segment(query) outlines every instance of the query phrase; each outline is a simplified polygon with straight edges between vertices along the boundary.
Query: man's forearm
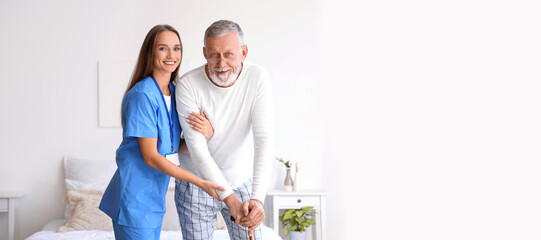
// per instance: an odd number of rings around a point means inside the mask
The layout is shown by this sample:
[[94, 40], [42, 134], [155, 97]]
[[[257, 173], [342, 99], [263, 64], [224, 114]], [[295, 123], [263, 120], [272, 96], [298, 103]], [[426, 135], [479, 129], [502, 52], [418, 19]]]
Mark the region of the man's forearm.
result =
[[232, 216], [237, 224], [240, 224], [241, 219], [244, 215], [242, 211], [242, 205], [243, 203], [239, 200], [235, 194], [230, 194], [230, 195], [223, 199], [224, 203], [226, 204], [230, 211], [231, 216]]

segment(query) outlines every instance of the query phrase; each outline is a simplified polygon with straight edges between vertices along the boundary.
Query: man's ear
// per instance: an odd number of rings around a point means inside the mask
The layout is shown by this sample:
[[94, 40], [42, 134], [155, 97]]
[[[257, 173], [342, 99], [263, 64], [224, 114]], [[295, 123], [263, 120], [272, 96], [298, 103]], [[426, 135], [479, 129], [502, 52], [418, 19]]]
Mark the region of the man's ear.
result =
[[245, 46], [242, 46], [241, 51], [242, 57], [241, 61], [243, 62], [247, 56], [248, 52], [248, 48], [247, 45], [243, 45]]
[[203, 49], [203, 54], [206, 60], [207, 58], [206, 49], [204, 46], [203, 48], [202, 51]]

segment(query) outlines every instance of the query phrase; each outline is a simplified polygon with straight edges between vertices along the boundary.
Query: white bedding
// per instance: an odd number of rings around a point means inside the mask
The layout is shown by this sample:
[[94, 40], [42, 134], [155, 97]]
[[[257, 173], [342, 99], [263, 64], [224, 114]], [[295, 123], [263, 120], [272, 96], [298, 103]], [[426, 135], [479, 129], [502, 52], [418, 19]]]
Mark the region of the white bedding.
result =
[[[114, 235], [112, 231], [89, 230], [87, 231], [73, 231], [61, 233], [57, 233], [56, 230], [58, 227], [62, 226], [65, 221], [64, 219], [55, 219], [46, 224], [42, 231], [35, 233], [25, 240], [71, 240], [75, 239], [80, 240], [114, 240]], [[182, 240], [182, 235], [180, 231], [162, 231], [160, 238], [162, 240]], [[262, 225], [263, 240], [281, 240], [281, 238], [270, 228]], [[213, 240], [230, 240], [229, 236], [226, 230], [215, 230]]]

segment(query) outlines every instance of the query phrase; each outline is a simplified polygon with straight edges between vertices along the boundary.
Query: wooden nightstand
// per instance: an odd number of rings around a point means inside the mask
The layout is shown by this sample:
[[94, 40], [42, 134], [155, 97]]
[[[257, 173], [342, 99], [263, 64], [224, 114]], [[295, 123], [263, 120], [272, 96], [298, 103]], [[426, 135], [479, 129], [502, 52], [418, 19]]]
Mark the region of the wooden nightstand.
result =
[[7, 212], [8, 214], [8, 238], [9, 240], [13, 240], [14, 238], [14, 231], [15, 217], [14, 219], [15, 213], [15, 199], [20, 198], [25, 194], [21, 192], [5, 192], [1, 191], [0, 194], [0, 212]]
[[313, 206], [316, 211], [316, 231], [317, 239], [320, 240], [325, 239], [325, 214], [326, 209], [325, 204], [325, 197], [330, 193], [315, 191], [300, 191], [288, 192], [281, 190], [272, 190], [274, 191], [269, 191], [267, 195], [269, 196], [272, 207], [272, 227], [278, 234], [280, 231], [279, 213], [280, 209], [295, 209], [308, 206]]

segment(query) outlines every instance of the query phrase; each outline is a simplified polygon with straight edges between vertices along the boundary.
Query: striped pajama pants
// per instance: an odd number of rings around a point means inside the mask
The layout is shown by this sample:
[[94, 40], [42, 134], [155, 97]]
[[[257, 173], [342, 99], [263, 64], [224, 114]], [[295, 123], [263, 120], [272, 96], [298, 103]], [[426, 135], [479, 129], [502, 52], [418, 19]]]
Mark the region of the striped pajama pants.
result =
[[[212, 239], [214, 230], [217, 220], [216, 212], [220, 211], [227, 225], [229, 235], [232, 240], [249, 240], [248, 232], [248, 228], [243, 227], [236, 224], [231, 220], [231, 216], [228, 208], [225, 203], [217, 200], [210, 196], [203, 190], [195, 185], [188, 182], [176, 179], [175, 200], [183, 237], [184, 240], [201, 240]], [[241, 202], [250, 200], [251, 190], [252, 190], [251, 181], [249, 180], [234, 190], [234, 193]], [[254, 229], [254, 235], [256, 240], [262, 239], [260, 226]]]

